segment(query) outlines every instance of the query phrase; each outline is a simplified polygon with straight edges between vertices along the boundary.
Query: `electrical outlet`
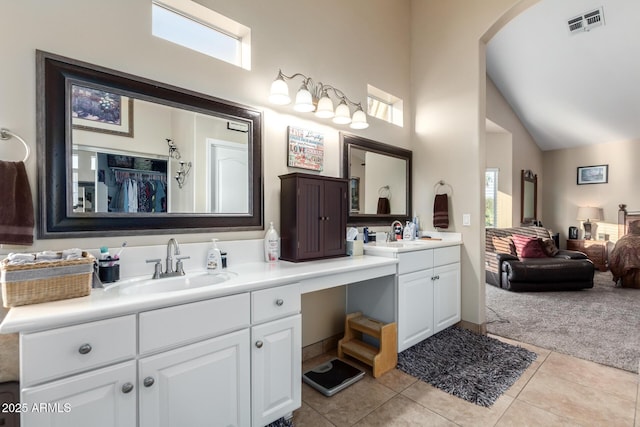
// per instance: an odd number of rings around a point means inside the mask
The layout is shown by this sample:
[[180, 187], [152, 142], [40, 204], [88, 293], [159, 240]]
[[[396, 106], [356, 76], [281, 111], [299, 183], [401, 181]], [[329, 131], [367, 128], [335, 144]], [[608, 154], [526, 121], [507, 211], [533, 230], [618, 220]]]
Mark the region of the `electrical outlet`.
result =
[[465, 226], [470, 226], [471, 224], [471, 215], [469, 214], [463, 214], [462, 225]]

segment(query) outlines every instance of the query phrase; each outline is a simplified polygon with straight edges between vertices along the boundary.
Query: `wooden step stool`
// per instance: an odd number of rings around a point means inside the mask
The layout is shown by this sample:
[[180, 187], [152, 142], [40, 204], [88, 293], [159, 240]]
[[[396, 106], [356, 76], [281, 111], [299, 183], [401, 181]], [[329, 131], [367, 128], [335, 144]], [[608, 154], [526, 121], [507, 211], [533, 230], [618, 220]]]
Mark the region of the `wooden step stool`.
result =
[[[354, 358], [372, 367], [373, 377], [376, 378], [390, 370], [395, 368], [397, 361], [397, 328], [395, 322], [386, 324], [377, 320], [363, 316], [361, 312], [356, 312], [347, 315], [345, 323], [345, 337], [338, 342], [338, 357], [342, 358], [345, 354]], [[377, 339], [379, 343], [379, 348], [363, 342], [362, 338], [363, 334]]]

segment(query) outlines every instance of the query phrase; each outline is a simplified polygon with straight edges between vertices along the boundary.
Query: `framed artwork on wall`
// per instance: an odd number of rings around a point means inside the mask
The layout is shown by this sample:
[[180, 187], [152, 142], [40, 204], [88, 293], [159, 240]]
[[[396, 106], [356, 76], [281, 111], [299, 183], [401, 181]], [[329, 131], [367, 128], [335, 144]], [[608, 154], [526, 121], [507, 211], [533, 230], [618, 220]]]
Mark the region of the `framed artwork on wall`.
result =
[[71, 102], [72, 124], [74, 129], [85, 130], [129, 137], [133, 137], [133, 101], [130, 97], [123, 96], [98, 89], [76, 85], [72, 85], [71, 98]]
[[577, 185], [594, 184], [600, 184], [608, 182], [608, 165], [598, 165], [594, 166], [586, 166], [577, 168]]
[[293, 167], [312, 170], [321, 172], [323, 169], [324, 147], [324, 135], [319, 133], [290, 126], [288, 128], [288, 166]]

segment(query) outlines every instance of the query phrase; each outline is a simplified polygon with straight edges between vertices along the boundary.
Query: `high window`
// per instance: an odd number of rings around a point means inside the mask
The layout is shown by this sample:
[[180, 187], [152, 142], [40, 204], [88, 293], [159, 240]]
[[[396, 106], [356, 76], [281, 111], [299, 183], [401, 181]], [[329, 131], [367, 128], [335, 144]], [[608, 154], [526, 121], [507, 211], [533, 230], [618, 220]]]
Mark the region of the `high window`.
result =
[[403, 126], [403, 100], [371, 85], [367, 85], [368, 94], [367, 101], [367, 115], [392, 123], [401, 127]]
[[250, 29], [216, 12], [190, 0], [152, 0], [152, 35], [246, 69], [251, 69], [250, 58]]

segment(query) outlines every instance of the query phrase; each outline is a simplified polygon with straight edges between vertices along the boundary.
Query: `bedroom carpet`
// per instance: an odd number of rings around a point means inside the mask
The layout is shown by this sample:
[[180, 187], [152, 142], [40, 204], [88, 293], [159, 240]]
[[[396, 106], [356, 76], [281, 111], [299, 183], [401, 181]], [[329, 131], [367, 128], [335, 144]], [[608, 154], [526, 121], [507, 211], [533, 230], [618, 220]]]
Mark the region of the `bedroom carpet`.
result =
[[514, 346], [484, 335], [480, 335], [462, 328], [452, 327], [440, 332], [405, 350], [398, 355], [397, 369], [428, 383], [451, 394], [478, 405], [487, 407], [492, 405], [519, 377], [536, 358], [536, 354], [521, 347]]
[[609, 272], [595, 272], [594, 288], [576, 291], [558, 292], [511, 292], [486, 284], [487, 329], [489, 333], [527, 343], [551, 350], [632, 372], [638, 372], [640, 357], [640, 290], [616, 287]]

